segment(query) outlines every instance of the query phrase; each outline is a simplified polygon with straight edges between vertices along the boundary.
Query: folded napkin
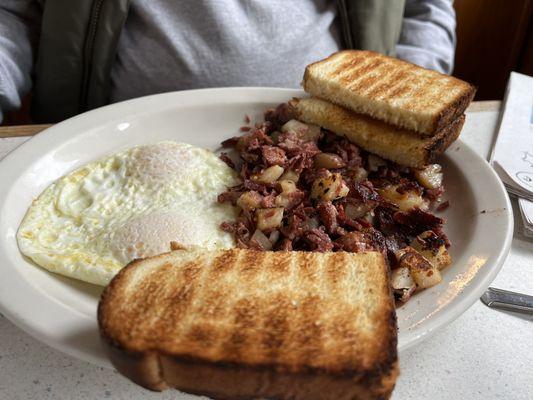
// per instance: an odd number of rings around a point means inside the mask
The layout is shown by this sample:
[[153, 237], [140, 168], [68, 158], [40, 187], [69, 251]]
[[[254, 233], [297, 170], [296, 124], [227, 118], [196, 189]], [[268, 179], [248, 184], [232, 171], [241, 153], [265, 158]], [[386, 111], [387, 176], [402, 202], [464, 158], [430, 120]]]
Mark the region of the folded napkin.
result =
[[512, 72], [508, 83], [501, 116], [501, 120], [498, 134], [491, 158], [491, 163], [503, 182], [508, 192], [519, 198], [519, 206], [526, 234], [533, 236], [533, 108], [533, 77]]
[[533, 202], [523, 199], [519, 199], [518, 201], [520, 212], [522, 219], [524, 229], [523, 231], [524, 235], [530, 238], [533, 238]]

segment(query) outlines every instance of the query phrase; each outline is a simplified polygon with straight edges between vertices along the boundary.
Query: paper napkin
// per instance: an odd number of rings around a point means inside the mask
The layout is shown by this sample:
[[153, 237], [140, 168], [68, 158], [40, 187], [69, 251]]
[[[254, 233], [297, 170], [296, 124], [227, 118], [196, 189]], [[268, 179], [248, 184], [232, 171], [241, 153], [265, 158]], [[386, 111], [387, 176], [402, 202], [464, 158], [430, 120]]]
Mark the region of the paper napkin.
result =
[[512, 72], [508, 83], [502, 111], [501, 121], [497, 138], [491, 158], [492, 165], [500, 177], [508, 192], [519, 198], [519, 206], [526, 234], [533, 237], [533, 77]]

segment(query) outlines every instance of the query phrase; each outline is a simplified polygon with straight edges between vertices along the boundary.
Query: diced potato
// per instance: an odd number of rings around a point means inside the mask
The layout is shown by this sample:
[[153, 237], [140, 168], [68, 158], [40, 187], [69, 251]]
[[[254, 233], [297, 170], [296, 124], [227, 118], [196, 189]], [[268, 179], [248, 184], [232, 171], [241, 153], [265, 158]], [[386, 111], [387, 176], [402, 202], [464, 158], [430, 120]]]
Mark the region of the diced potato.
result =
[[283, 174], [284, 170], [281, 166], [277, 165], [273, 165], [273, 166], [267, 168], [261, 173], [252, 177], [253, 180], [264, 183], [272, 183], [276, 181]]
[[344, 167], [346, 165], [342, 158], [336, 154], [330, 153], [318, 153], [314, 158], [314, 167], [317, 168], [335, 169]]
[[307, 124], [301, 122], [293, 119], [284, 124], [281, 128], [281, 132], [293, 132], [297, 134], [301, 138], [305, 141], [312, 141], [318, 139], [320, 133], [320, 129], [317, 125]]
[[297, 173], [293, 170], [289, 169], [290, 170], [285, 171], [283, 175], [278, 179], [281, 181], [287, 180], [289, 181], [298, 182], [299, 178], [299, 174]]
[[434, 268], [421, 268], [419, 266], [411, 268], [411, 273], [415, 281], [420, 288], [428, 288], [433, 286], [441, 282], [442, 278], [440, 273], [438, 269]]
[[420, 184], [426, 188], [430, 189], [434, 189], [438, 188], [442, 185], [443, 177], [442, 169], [441, 165], [437, 164], [430, 164], [424, 168], [415, 171], [414, 173], [415, 177]]
[[416, 285], [414, 281], [408, 268], [404, 267], [400, 267], [391, 271], [391, 286], [395, 294], [401, 302], [406, 302], [415, 291], [416, 289]]
[[292, 199], [290, 195], [298, 190], [295, 183], [293, 181], [285, 180], [281, 180], [280, 185], [283, 192], [277, 195], [275, 200], [275, 204], [280, 207], [287, 207], [291, 203]]
[[451, 264], [452, 260], [451, 257], [444, 244], [435, 249], [428, 246], [425, 241], [428, 237], [435, 235], [432, 231], [426, 231], [421, 234], [414, 239], [412, 241], [410, 245], [421, 254], [435, 267], [441, 270]]
[[283, 217], [283, 213], [284, 209], [281, 207], [276, 207], [278, 208], [258, 209], [256, 210], [257, 224], [257, 228], [263, 231], [273, 229], [281, 226], [282, 221]]
[[441, 275], [438, 268], [434, 267], [430, 262], [414, 249], [410, 247], [405, 248], [397, 251], [395, 255], [398, 261], [400, 267], [408, 268], [415, 283], [421, 288], [427, 288], [438, 284], [442, 279]]
[[272, 242], [269, 239], [261, 230], [257, 229], [256, 229], [254, 233], [251, 238], [250, 237], [251, 242], [255, 242], [255, 245], [261, 250], [271, 250], [273, 246]]
[[368, 159], [368, 170], [372, 172], [378, 170], [380, 166], [387, 166], [387, 165], [386, 161], [379, 157], [375, 155], [371, 154], [369, 154]]
[[451, 256], [444, 245], [443, 245], [438, 248], [436, 253], [430, 250], [423, 250], [419, 252], [436, 267], [441, 270], [450, 265], [452, 262]]
[[275, 197], [275, 204], [276, 206], [285, 208], [288, 207], [291, 201], [290, 197], [283, 193], [280, 194]]
[[311, 190], [311, 198], [326, 201], [332, 201], [347, 196], [349, 189], [344, 182], [341, 175], [338, 173], [330, 174], [326, 177], [317, 179], [313, 182]]
[[381, 189], [377, 190], [380, 195], [386, 200], [398, 206], [402, 211], [406, 211], [415, 207], [419, 207], [420, 209], [425, 210], [428, 208], [428, 202], [420, 195], [414, 191], [407, 191], [403, 193], [396, 192], [398, 185], [391, 185]]
[[275, 230], [271, 232], [268, 238], [270, 242], [274, 245], [279, 239], [280, 237], [280, 232], [277, 230]]
[[262, 196], [258, 193], [254, 191], [249, 191], [251, 192], [246, 192], [242, 194], [239, 198], [236, 203], [239, 207], [245, 210], [252, 210], [256, 208], [261, 204]]
[[282, 126], [281, 129], [282, 132], [289, 132], [300, 133], [305, 132], [309, 129], [307, 124], [306, 124], [294, 119], [291, 119]]
[[405, 267], [399, 267], [391, 271], [391, 285], [393, 289], [406, 289], [415, 286], [415, 283], [411, 275], [409, 268]]
[[415, 286], [415, 282], [412, 277], [408, 267], [402, 267], [391, 270], [391, 285], [393, 289], [406, 289]]
[[292, 193], [296, 191], [297, 191], [297, 189], [296, 185], [293, 181], [289, 180], [281, 180], [280, 183], [281, 188], [283, 193]]
[[350, 169], [347, 173], [354, 181], [355, 182], [361, 182], [367, 179], [368, 175], [368, 173], [365, 168], [359, 167], [355, 167]]

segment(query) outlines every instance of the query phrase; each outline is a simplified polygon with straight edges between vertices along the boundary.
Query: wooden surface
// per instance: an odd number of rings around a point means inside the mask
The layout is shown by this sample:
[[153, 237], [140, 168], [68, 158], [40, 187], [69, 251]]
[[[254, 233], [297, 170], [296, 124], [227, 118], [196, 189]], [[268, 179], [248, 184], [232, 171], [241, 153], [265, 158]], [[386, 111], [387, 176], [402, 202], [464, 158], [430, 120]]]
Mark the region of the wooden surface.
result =
[[528, 43], [531, 43], [533, 32], [531, 25], [533, 10], [533, 0], [459, 0], [454, 2], [457, 18], [457, 45], [454, 70], [453, 75], [470, 82], [478, 87], [476, 100], [489, 100], [502, 99], [510, 72], [514, 70], [533, 76], [531, 60], [533, 49], [528, 50]]
[[15, 137], [32, 136], [51, 126], [51, 124], [43, 124], [39, 125], [26, 125], [8, 126], [4, 126], [0, 127], [0, 138]]

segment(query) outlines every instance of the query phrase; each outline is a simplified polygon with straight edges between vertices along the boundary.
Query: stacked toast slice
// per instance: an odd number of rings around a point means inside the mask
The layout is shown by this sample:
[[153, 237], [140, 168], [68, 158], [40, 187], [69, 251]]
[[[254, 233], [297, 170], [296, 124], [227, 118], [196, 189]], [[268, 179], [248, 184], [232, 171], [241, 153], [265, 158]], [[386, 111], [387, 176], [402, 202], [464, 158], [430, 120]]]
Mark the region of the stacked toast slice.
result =
[[369, 51], [346, 50], [336, 53], [325, 59], [309, 65], [306, 69], [303, 82], [304, 89], [313, 97], [309, 99], [296, 99], [290, 103], [297, 118], [305, 122], [316, 124], [344, 136], [365, 149], [388, 159], [410, 167], [421, 167], [434, 161], [459, 135], [464, 122], [464, 112], [475, 95], [475, 88], [462, 80], [420, 67], [410, 63]]

